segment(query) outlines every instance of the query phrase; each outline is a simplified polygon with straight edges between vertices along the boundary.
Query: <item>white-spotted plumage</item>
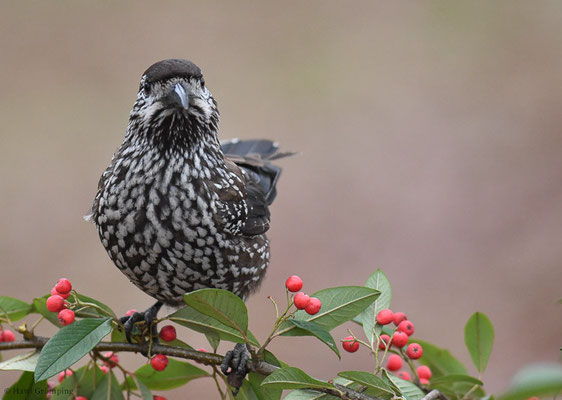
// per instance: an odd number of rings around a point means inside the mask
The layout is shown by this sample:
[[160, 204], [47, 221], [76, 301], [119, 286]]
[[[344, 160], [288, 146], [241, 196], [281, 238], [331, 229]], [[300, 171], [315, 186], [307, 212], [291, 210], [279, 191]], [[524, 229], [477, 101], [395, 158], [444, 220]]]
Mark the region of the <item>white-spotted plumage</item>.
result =
[[264, 275], [269, 261], [269, 243], [265, 235], [269, 225], [269, 206], [275, 196], [275, 186], [280, 170], [267, 160], [280, 157], [277, 146], [271, 141], [232, 141], [222, 145], [217, 138], [219, 116], [215, 101], [203, 81], [200, 69], [186, 60], [165, 60], [150, 67], [143, 75], [137, 99], [131, 113], [125, 140], [102, 175], [94, 202], [91, 218], [96, 225], [103, 245], [118, 268], [137, 286], [150, 295], [167, 304], [181, 304], [185, 293], [196, 289], [210, 287], [229, 290], [243, 298], [256, 289]]

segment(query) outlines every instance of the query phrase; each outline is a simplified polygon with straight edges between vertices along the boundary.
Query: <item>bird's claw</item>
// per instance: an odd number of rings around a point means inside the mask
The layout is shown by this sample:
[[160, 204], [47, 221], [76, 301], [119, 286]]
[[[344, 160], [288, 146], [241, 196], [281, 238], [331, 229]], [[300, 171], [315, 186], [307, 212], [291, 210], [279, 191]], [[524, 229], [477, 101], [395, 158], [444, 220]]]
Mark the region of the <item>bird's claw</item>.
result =
[[162, 306], [162, 302], [158, 302], [143, 312], [134, 312], [131, 316], [127, 316], [120, 318], [120, 322], [123, 324], [124, 330], [125, 335], [127, 342], [132, 343], [131, 334], [134, 328], [134, 326], [137, 322], [144, 321], [147, 327], [150, 331], [150, 335], [152, 339], [152, 342], [157, 344], [159, 342], [157, 328], [156, 324], [153, 323], [156, 317], [158, 312]]
[[247, 365], [250, 355], [245, 343], [238, 343], [233, 350], [227, 352], [221, 365], [221, 370], [227, 377], [228, 383], [234, 388], [233, 392], [235, 396], [242, 385], [244, 379], [248, 372]]

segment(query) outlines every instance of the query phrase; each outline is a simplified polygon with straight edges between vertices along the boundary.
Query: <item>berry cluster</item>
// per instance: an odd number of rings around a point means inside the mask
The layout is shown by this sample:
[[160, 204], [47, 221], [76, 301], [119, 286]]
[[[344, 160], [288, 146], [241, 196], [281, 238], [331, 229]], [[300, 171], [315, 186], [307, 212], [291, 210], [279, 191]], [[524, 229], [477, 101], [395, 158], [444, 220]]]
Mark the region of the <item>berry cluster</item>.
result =
[[[376, 321], [377, 325], [384, 326], [393, 323], [395, 326], [390, 335], [386, 334], [377, 335], [377, 339], [376, 348], [384, 352], [383, 359], [387, 352], [391, 352], [386, 363], [386, 368], [390, 371], [395, 372], [398, 377], [405, 380], [411, 380], [410, 374], [406, 371], [399, 371], [403, 366], [405, 359], [416, 360], [422, 357], [423, 353], [423, 347], [418, 343], [411, 343], [404, 349], [415, 330], [414, 324], [408, 319], [404, 313], [400, 312], [395, 313], [389, 309], [382, 309], [376, 316]], [[348, 336], [342, 340], [342, 345], [343, 349], [351, 353], [357, 352], [361, 343], [369, 347], [367, 343], [361, 342], [353, 336]], [[428, 384], [431, 377], [431, 371], [428, 366], [422, 365], [415, 371], [421, 384]]]
[[68, 325], [74, 322], [75, 318], [75, 312], [67, 308], [67, 304], [65, 301], [70, 295], [72, 288], [72, 286], [69, 280], [61, 277], [51, 291], [51, 296], [47, 299], [46, 304], [47, 308], [50, 312], [54, 312], [58, 313], [58, 321], [64, 326]]
[[321, 307], [321, 301], [317, 298], [309, 296], [302, 292], [298, 292], [303, 288], [303, 281], [299, 276], [293, 275], [288, 278], [285, 284], [286, 287], [289, 292], [297, 292], [294, 297], [293, 301], [295, 306], [299, 310], [303, 310], [310, 315], [315, 315], [320, 311]]

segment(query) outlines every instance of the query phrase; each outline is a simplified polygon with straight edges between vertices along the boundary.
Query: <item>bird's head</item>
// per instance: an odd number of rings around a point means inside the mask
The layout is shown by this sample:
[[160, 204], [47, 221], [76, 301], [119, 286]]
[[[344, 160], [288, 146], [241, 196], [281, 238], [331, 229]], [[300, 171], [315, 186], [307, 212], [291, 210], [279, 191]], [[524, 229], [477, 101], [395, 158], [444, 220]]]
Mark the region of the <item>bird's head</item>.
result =
[[136, 101], [131, 114], [131, 125], [129, 130], [138, 131], [133, 133], [145, 135], [167, 146], [185, 145], [189, 146], [208, 136], [215, 136], [218, 128], [219, 114], [216, 103], [206, 85], [200, 68], [191, 62], [183, 59], [167, 59], [156, 63], [149, 67], [142, 76]]

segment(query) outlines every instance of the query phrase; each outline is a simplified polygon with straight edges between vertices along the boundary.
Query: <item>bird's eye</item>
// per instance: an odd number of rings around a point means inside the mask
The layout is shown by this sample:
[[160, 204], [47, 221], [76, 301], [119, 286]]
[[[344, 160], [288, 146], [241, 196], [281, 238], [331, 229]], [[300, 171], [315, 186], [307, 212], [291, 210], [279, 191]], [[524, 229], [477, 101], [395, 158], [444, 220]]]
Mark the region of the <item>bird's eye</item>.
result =
[[205, 82], [204, 78], [201, 78], [200, 80], [200, 84], [203, 89], [205, 86]]
[[141, 87], [141, 88], [146, 95], [148, 95], [150, 91], [150, 86], [148, 82], [144, 82]]

